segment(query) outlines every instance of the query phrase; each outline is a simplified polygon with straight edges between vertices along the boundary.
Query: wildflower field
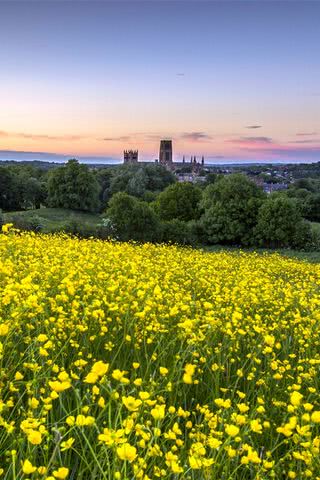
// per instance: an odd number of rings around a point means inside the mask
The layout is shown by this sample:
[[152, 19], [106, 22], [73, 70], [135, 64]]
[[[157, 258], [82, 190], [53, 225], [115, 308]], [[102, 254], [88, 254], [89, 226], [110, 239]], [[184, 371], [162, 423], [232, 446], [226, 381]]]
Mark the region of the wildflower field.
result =
[[183, 479], [320, 479], [320, 406], [319, 383], [320, 347], [320, 266], [274, 255], [235, 253], [210, 253], [171, 246], [121, 244], [71, 238], [62, 235], [48, 236], [9, 231], [0, 236], [0, 478], [11, 479]]

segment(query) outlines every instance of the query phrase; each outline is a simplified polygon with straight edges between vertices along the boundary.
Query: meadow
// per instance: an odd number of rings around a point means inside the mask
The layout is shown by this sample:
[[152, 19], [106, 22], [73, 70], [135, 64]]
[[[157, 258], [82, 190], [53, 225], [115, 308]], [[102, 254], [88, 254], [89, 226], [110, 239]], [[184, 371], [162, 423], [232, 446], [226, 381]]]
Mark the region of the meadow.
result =
[[320, 266], [277, 254], [238, 252], [208, 252], [173, 246], [108, 242], [72, 238], [62, 234], [50, 235], [16, 232], [4, 225], [0, 243], [0, 478], [18, 480], [94, 479], [141, 480], [166, 479], [214, 480], [249, 479], [320, 479], [320, 405], [319, 384], [320, 344]]
[[71, 222], [76, 222], [81, 225], [93, 228], [97, 226], [101, 221], [101, 216], [98, 214], [90, 213], [67, 209], [59, 208], [40, 208], [38, 209], [34, 209], [22, 211], [10, 212], [3, 214], [6, 223], [15, 223], [15, 219], [20, 218], [24, 219], [30, 222], [32, 219], [37, 218], [39, 223], [42, 227], [42, 231], [45, 233], [51, 233], [64, 230], [66, 225]]

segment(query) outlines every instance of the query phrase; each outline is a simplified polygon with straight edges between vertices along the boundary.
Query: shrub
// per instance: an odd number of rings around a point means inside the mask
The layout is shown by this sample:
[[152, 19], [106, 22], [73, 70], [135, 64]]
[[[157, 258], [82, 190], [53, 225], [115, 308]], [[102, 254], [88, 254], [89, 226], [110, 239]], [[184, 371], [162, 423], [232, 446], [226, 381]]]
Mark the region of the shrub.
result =
[[44, 229], [43, 228], [43, 224], [41, 218], [37, 215], [28, 216], [24, 215], [14, 214], [15, 215], [10, 215], [10, 222], [12, 222], [15, 228], [25, 231], [32, 231], [39, 232]]
[[256, 225], [258, 212], [260, 206], [263, 201], [265, 196], [262, 190], [246, 177], [240, 174], [233, 174], [235, 175], [226, 176], [207, 186], [204, 191], [201, 206], [204, 212], [200, 222], [206, 237], [207, 242], [213, 244], [220, 243], [225, 244], [250, 245], [254, 242], [253, 235], [254, 229]]
[[156, 241], [159, 239], [160, 231], [160, 222], [154, 210], [145, 202], [141, 201], [134, 197], [122, 192], [119, 192], [113, 196], [109, 203], [109, 207], [106, 213], [106, 218], [108, 218], [114, 226], [118, 238], [125, 241], [132, 240], [144, 242], [152, 241]]
[[182, 182], [184, 183], [175, 183], [159, 194], [155, 203], [155, 208], [161, 219], [167, 221], [177, 219], [183, 221], [187, 221], [195, 219], [199, 217], [199, 201], [200, 203], [202, 193], [200, 188], [190, 183]]
[[168, 242], [177, 244], [182, 245], [191, 245], [196, 243], [190, 224], [177, 219], [167, 221], [161, 223], [162, 230], [162, 234], [161, 238], [163, 242]]
[[255, 232], [257, 242], [263, 246], [274, 248], [287, 247], [300, 248], [304, 248], [310, 239], [310, 227], [309, 223], [303, 220], [300, 213], [295, 200], [282, 196], [270, 196], [260, 208], [259, 210], [257, 226]]

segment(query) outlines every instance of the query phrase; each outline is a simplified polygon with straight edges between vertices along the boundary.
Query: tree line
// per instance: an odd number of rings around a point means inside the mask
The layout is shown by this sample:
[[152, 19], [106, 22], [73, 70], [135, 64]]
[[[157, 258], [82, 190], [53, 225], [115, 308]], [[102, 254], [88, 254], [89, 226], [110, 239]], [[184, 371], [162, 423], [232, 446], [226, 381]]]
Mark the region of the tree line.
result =
[[[101, 213], [102, 219], [99, 232], [123, 240], [162, 242], [173, 242], [183, 244], [219, 244], [223, 245], [304, 248], [320, 248], [320, 241], [309, 221], [320, 222], [320, 179], [299, 179], [285, 191], [268, 195], [246, 176], [241, 174], [221, 175], [209, 174], [202, 185], [176, 181], [176, 177], [160, 165], [153, 164], [141, 165], [129, 165], [93, 170], [75, 160], [69, 160], [65, 165], [47, 171], [27, 166], [10, 166], [0, 167], [0, 208], [4, 211], [35, 209], [43, 206]], [[73, 233], [81, 233], [81, 227], [74, 226]]]

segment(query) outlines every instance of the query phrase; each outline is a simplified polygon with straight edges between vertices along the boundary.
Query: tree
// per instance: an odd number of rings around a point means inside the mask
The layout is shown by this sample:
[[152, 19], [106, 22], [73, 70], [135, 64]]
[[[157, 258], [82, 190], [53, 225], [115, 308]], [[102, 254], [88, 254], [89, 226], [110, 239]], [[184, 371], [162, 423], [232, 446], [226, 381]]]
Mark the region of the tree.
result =
[[215, 243], [238, 244], [249, 245], [253, 243], [253, 233], [257, 220], [258, 210], [265, 197], [265, 195], [261, 189], [245, 176], [240, 174], [233, 174], [228, 176], [224, 176], [214, 183], [207, 186], [204, 191], [202, 200], [200, 205], [204, 212], [200, 220], [200, 224], [204, 232], [209, 243]]
[[110, 183], [110, 196], [118, 192], [126, 192], [127, 194], [135, 196], [142, 199], [148, 191], [156, 192], [161, 191], [169, 185], [175, 182], [175, 178], [173, 174], [160, 165], [125, 164], [113, 169], [112, 176]]
[[10, 167], [0, 167], [0, 209], [6, 211], [10, 211], [19, 210], [22, 208], [23, 198], [23, 194], [19, 177]]
[[108, 168], [99, 169], [96, 174], [96, 178], [100, 186], [100, 190], [99, 197], [101, 209], [104, 210], [110, 198], [110, 185], [112, 177], [112, 167]]
[[139, 168], [131, 178], [130, 178], [126, 189], [128, 194], [137, 197], [142, 198], [147, 190], [148, 177], [144, 168]]
[[304, 206], [303, 211], [303, 215], [306, 219], [317, 222], [320, 222], [320, 193], [316, 193], [318, 194], [309, 194], [309, 195], [305, 200], [303, 206]]
[[40, 208], [41, 204], [45, 202], [47, 195], [47, 191], [45, 182], [43, 182], [38, 179], [33, 177], [29, 177], [20, 177], [21, 186], [23, 198], [23, 207], [26, 209], [30, 208], [32, 209], [36, 209]]
[[256, 237], [259, 244], [268, 247], [276, 248], [283, 247], [295, 247], [300, 248], [305, 246], [310, 237], [310, 228], [308, 223], [303, 220], [300, 213], [295, 200], [285, 197], [271, 195], [259, 209], [257, 226], [256, 227]]
[[157, 192], [161, 192], [170, 185], [176, 182], [176, 178], [174, 174], [166, 169], [164, 166], [157, 164], [147, 164], [144, 168], [148, 179], [146, 187], [148, 191]]
[[186, 245], [195, 244], [197, 239], [193, 232], [191, 222], [187, 222], [175, 219], [168, 221], [163, 221], [161, 224], [161, 241], [173, 243], [181, 245]]
[[109, 207], [106, 212], [105, 216], [109, 219], [114, 226], [117, 234], [120, 240], [129, 241], [127, 240], [144, 241], [154, 241], [158, 239], [159, 231], [159, 220], [156, 214], [150, 206], [145, 202], [141, 201], [134, 197], [129, 195], [124, 192], [117, 192], [111, 199], [109, 203]]
[[211, 172], [206, 175], [205, 181], [205, 185], [214, 184], [219, 179], [219, 175], [215, 173]]
[[161, 219], [167, 221], [175, 219], [186, 221], [192, 220], [199, 217], [199, 201], [200, 203], [202, 193], [200, 188], [190, 183], [185, 182], [181, 183], [176, 183], [167, 187], [164, 191], [159, 194], [155, 203], [155, 208]]
[[49, 173], [48, 186], [48, 205], [52, 207], [58, 207], [62, 208], [86, 211], [97, 211], [99, 207], [99, 192], [100, 188], [93, 172], [89, 170], [88, 166], [79, 164], [77, 160], [73, 159], [68, 161], [66, 165], [56, 168]]

